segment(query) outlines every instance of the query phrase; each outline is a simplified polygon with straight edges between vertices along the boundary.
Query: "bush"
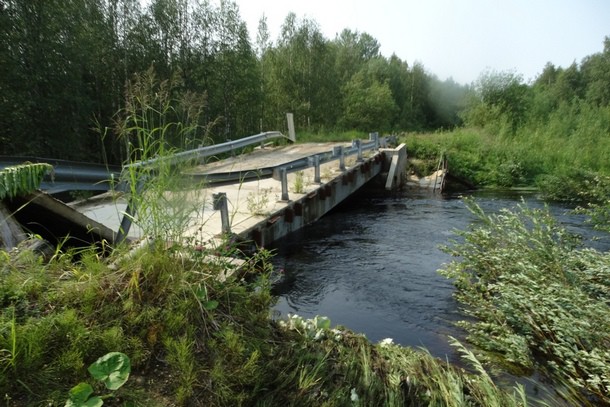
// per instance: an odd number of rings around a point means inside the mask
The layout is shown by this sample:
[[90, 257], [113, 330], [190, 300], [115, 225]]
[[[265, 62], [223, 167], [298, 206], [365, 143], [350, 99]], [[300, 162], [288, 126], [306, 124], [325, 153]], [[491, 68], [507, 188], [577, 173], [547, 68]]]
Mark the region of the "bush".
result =
[[460, 258], [445, 267], [440, 273], [455, 280], [456, 297], [465, 307], [465, 314], [473, 319], [459, 323], [469, 332], [468, 339], [479, 348], [484, 360], [496, 362], [518, 373], [528, 374], [534, 369], [538, 369], [558, 383], [567, 393], [563, 395], [573, 403], [585, 405], [610, 403], [610, 392], [606, 384], [610, 382], [610, 353], [607, 348], [610, 331], [610, 254], [579, 248], [577, 239], [560, 226], [546, 210], [531, 210], [522, 204], [517, 211], [502, 210], [498, 215], [486, 215], [474, 202], [468, 201], [468, 207], [479, 220], [467, 231], [457, 232], [463, 241], [454, 243], [445, 251]]

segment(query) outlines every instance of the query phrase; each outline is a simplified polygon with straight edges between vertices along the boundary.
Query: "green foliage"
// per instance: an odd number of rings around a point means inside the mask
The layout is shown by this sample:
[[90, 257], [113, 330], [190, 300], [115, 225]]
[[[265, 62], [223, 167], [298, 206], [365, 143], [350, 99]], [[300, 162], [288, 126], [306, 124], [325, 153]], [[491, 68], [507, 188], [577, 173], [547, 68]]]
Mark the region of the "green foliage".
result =
[[41, 182], [44, 176], [50, 173], [53, 168], [51, 165], [42, 163], [29, 163], [5, 168], [0, 171], [0, 200], [30, 193], [39, 188]]
[[117, 390], [128, 380], [131, 369], [130, 359], [125, 354], [118, 352], [112, 352], [103, 356], [90, 365], [88, 369], [89, 372], [93, 378], [100, 381], [110, 390]]
[[295, 173], [295, 177], [293, 186], [294, 192], [298, 194], [302, 194], [304, 191], [304, 186], [305, 188], [304, 181], [304, 172], [302, 171], [298, 171]]
[[[267, 276], [271, 269], [269, 252], [262, 250], [246, 264], [240, 274], [228, 277], [223, 263], [214, 263], [201, 251], [187, 246], [153, 247], [126, 255], [118, 252], [107, 262], [102, 262], [91, 253], [81, 253], [78, 261], [68, 255], [58, 256], [48, 265], [32, 262], [25, 265], [14, 252], [1, 259], [0, 299], [6, 312], [0, 313], [0, 347], [4, 350], [0, 361], [4, 374], [0, 375], [0, 391], [18, 405], [61, 404], [70, 393], [69, 405], [99, 405], [108, 397], [132, 405], [320, 405], [335, 406], [354, 405], [387, 406], [420, 405], [441, 400], [471, 400], [469, 395], [478, 394], [472, 405], [520, 405], [514, 397], [489, 384], [484, 376], [468, 374], [424, 353], [383, 342], [377, 345], [340, 327], [332, 328], [329, 318], [319, 317], [309, 320], [294, 316], [283, 322], [271, 321], [269, 308], [273, 301]], [[67, 384], [86, 380], [88, 363], [93, 377], [109, 383], [112, 393], [100, 396], [101, 388], [84, 383], [70, 389]], [[120, 357], [116, 350], [131, 355], [131, 364]], [[233, 253], [235, 248], [221, 247], [222, 254]], [[129, 385], [120, 387], [130, 373]], [[106, 356], [91, 364], [98, 354]]]
[[204, 97], [189, 93], [183, 94], [179, 92], [180, 83], [175, 81], [160, 81], [151, 69], [142, 75], [136, 75], [129, 84], [126, 97], [127, 104], [119, 113], [117, 124], [117, 135], [127, 145], [128, 153], [127, 167], [122, 176], [129, 187], [131, 201], [138, 213], [133, 220], [143, 231], [146, 236], [165, 241], [180, 241], [193, 218], [198, 216], [201, 209], [201, 201], [197, 199], [201, 194], [201, 185], [195, 182], [188, 183], [180, 172], [188, 163], [173, 162], [170, 156], [179, 149], [189, 149], [207, 142], [210, 126], [202, 126], [199, 121], [203, 113]]
[[87, 383], [80, 383], [74, 387], [70, 390], [69, 397], [68, 401], [66, 402], [65, 407], [99, 407], [103, 405], [103, 400], [99, 396], [95, 396], [91, 397], [93, 393], [93, 388]]
[[[108, 390], [117, 390], [125, 384], [129, 377], [131, 370], [130, 360], [128, 356], [119, 352], [110, 352], [98, 359], [89, 366], [88, 370], [93, 378], [103, 383]], [[103, 405], [102, 397], [98, 396], [90, 397], [93, 393], [93, 388], [87, 383], [82, 382], [71, 389], [69, 393], [69, 398], [65, 405], [67, 407], [98, 407]]]
[[441, 82], [426, 72], [422, 64], [409, 65], [395, 56], [387, 58], [380, 55], [381, 44], [369, 34], [346, 29], [334, 38], [325, 38], [319, 25], [311, 19], [297, 17], [293, 12], [287, 16], [276, 39], [271, 38], [265, 21], [261, 26], [255, 51], [236, 3], [231, 1], [153, 0], [144, 5], [134, 0], [80, 0], [69, 3], [53, 0], [33, 5], [14, 0], [6, 0], [0, 18], [0, 61], [0, 84], [5, 96], [0, 102], [0, 154], [25, 154], [120, 163], [125, 160], [126, 146], [115, 136], [122, 131], [114, 126], [116, 111], [130, 103], [124, 99], [125, 85], [135, 76], [152, 69], [161, 82], [179, 79], [181, 94], [207, 94], [206, 121], [216, 123], [209, 135], [214, 142], [235, 139], [261, 131], [285, 130], [285, 112], [293, 112], [298, 129], [309, 131], [341, 131], [346, 130], [381, 131], [387, 128], [408, 130], [455, 126], [465, 88], [452, 82]]
[[[573, 201], [586, 201], [588, 186], [595, 177], [610, 175], [610, 167], [606, 154], [610, 149], [610, 140], [607, 136], [610, 129], [610, 105], [606, 93], [609, 85], [606, 73], [610, 65], [606, 38], [603, 52], [586, 57], [579, 67], [576, 63], [565, 69], [547, 64], [539, 78], [530, 86], [524, 84], [521, 77], [511, 72], [499, 73], [486, 73], [481, 76], [471, 96], [471, 101], [462, 114], [467, 124], [479, 130], [469, 130], [480, 137], [478, 152], [468, 148], [463, 152], [456, 148], [457, 165], [449, 162], [453, 170], [461, 171], [472, 180], [483, 185], [516, 186], [536, 183], [549, 198]], [[443, 148], [460, 140], [461, 130], [455, 135], [449, 135], [442, 140]]]
[[578, 207], [576, 211], [590, 216], [590, 223], [597, 229], [610, 232], [610, 177], [604, 177], [599, 175], [591, 176], [579, 192], [582, 198], [579, 202], [583, 202], [587, 205]]
[[537, 368], [565, 388], [564, 398], [585, 405], [610, 402], [610, 396], [606, 384], [610, 378], [610, 355], [607, 351], [607, 339], [610, 335], [610, 313], [608, 307], [610, 258], [608, 254], [579, 248], [578, 241], [557, 223], [546, 210], [533, 210], [521, 205], [517, 211], [502, 210], [498, 215], [487, 215], [473, 202], [467, 201], [469, 208], [478, 220], [468, 231], [457, 232], [462, 240], [454, 242], [446, 251], [459, 259], [446, 266], [441, 273], [453, 279], [457, 289], [456, 297], [464, 307], [464, 313], [472, 319], [459, 323], [469, 332], [469, 341], [476, 345], [485, 359], [506, 366], [517, 372], [527, 372]]
[[355, 128], [367, 131], [384, 131], [390, 129], [391, 120], [394, 116], [397, 109], [395, 104], [388, 84], [379, 82], [378, 80], [366, 78], [365, 74], [361, 72], [352, 77], [352, 78], [345, 86], [345, 113], [343, 117], [343, 126], [346, 128]]
[[478, 126], [485, 125], [491, 122], [504, 121], [510, 128], [510, 134], [513, 134], [525, 119], [529, 101], [528, 96], [529, 88], [523, 83], [523, 79], [520, 76], [510, 72], [485, 72], [479, 78], [477, 82], [476, 89], [477, 98], [473, 100], [473, 104], [466, 116], [466, 122], [471, 125]]

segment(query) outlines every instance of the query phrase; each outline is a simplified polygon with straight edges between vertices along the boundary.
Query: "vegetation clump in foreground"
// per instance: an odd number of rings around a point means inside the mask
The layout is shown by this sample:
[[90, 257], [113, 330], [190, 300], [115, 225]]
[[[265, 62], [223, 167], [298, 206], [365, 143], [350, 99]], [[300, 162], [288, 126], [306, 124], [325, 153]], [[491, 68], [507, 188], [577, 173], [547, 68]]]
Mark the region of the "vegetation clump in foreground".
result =
[[497, 388], [475, 359], [475, 374], [470, 374], [434, 358], [425, 352], [397, 346], [388, 340], [374, 346], [362, 336], [343, 329], [331, 329], [328, 319], [304, 320], [296, 316], [279, 323], [270, 318], [270, 307], [275, 299], [270, 294], [268, 253], [262, 250], [246, 267], [248, 272], [256, 272], [256, 278], [218, 278], [224, 271], [220, 263], [211, 263], [202, 251], [185, 247], [167, 248], [153, 245], [136, 253], [114, 255], [103, 260], [92, 250], [57, 252], [50, 262], [45, 263], [31, 251], [0, 251], [0, 349], [0, 391], [7, 406], [64, 405], [72, 388], [79, 383], [88, 383], [95, 395], [107, 392], [99, 383], [91, 380], [86, 368], [100, 357], [111, 352], [121, 352], [130, 358], [132, 372], [126, 383], [103, 399], [115, 405], [167, 406], [194, 405], [317, 405], [335, 406], [472, 405], [527, 405], [522, 387], [511, 394]]
[[460, 323], [469, 333], [468, 340], [479, 349], [477, 356], [511, 371], [523, 374], [539, 371], [552, 380], [561, 396], [575, 405], [610, 405], [610, 307], [610, 254], [582, 247], [577, 238], [556, 222], [546, 210], [533, 210], [522, 204], [515, 212], [506, 209], [495, 215], [487, 215], [473, 201], [467, 201], [471, 211], [478, 218], [469, 230], [457, 233], [461, 238], [445, 250], [460, 259], [446, 266], [441, 272], [448, 277], [454, 279], [457, 290], [456, 297], [464, 306], [464, 313], [472, 319]]

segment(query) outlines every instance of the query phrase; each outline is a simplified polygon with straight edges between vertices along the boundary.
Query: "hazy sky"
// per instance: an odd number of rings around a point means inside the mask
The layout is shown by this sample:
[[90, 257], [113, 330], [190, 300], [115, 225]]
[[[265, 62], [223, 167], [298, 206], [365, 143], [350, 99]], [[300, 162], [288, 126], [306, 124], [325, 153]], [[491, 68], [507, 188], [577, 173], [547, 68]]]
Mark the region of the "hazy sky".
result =
[[317, 21], [324, 35], [331, 40], [344, 28], [370, 33], [380, 42], [382, 55], [389, 56], [393, 53], [411, 65], [416, 61], [421, 62], [429, 73], [435, 74], [442, 80], [452, 77], [455, 81], [465, 84], [476, 80], [480, 73], [488, 69], [500, 71], [512, 70], [522, 75], [526, 81], [533, 79], [540, 73], [547, 62], [566, 67], [588, 55], [603, 51], [603, 38], [610, 35], [610, 0], [236, 0], [243, 20], [247, 23], [251, 38], [255, 41], [258, 22], [263, 13], [267, 18], [272, 40], [276, 39], [286, 15], [292, 10], [299, 18], [306, 17]]

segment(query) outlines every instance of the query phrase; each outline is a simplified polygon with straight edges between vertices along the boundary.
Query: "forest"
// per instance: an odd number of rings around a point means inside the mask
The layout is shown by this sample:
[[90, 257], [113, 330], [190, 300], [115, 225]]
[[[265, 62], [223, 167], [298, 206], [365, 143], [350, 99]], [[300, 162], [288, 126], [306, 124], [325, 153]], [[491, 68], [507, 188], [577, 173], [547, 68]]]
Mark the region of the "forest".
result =
[[[527, 84], [517, 72], [482, 72], [476, 83], [461, 85], [450, 79], [441, 81], [419, 62], [411, 66], [396, 56], [381, 56], [379, 42], [369, 34], [346, 28], [333, 39], [325, 37], [316, 21], [288, 14], [276, 39], [272, 39], [264, 15], [260, 19], [257, 33], [249, 33], [235, 3], [227, 0], [154, 0], [144, 7], [139, 0], [51, 0], [40, 2], [1, 0], [0, 13], [0, 155], [25, 155], [115, 163], [126, 161], [128, 139], [119, 127], [130, 99], [137, 98], [138, 76], [147, 71], [152, 92], [168, 91], [170, 103], [164, 107], [170, 121], [188, 121], [196, 126], [189, 138], [168, 136], [167, 141], [178, 149], [236, 139], [263, 131], [285, 130], [285, 112], [294, 113], [298, 131], [319, 134], [356, 130], [362, 132], [435, 132], [462, 127], [482, 129], [496, 140], [520, 136], [530, 141], [561, 138], [561, 143], [574, 143], [579, 150], [583, 134], [587, 145], [594, 147], [585, 168], [610, 173], [608, 154], [608, 132], [610, 128], [610, 39], [601, 39], [603, 50], [565, 68], [548, 63], [534, 81]], [[527, 177], [519, 167], [512, 178]]]
[[0, 155], [25, 155], [117, 163], [126, 159], [116, 129], [117, 115], [125, 105], [130, 81], [139, 73], [152, 71], [158, 83], [170, 83], [173, 100], [182, 101], [172, 108], [176, 120], [196, 110], [199, 125], [198, 144], [236, 139], [263, 131], [285, 129], [285, 112], [294, 112], [297, 126], [301, 131], [319, 132], [352, 129], [363, 131], [417, 130], [456, 126], [460, 122], [457, 113], [467, 88], [450, 81], [441, 82], [418, 64], [411, 66], [394, 55], [389, 58], [380, 55], [380, 43], [369, 34], [346, 29], [333, 39], [324, 38], [316, 21], [288, 14], [277, 39], [271, 39], [265, 18], [261, 18], [258, 31], [250, 36], [235, 3], [223, 0], [218, 3], [196, 0], [154, 0], [145, 8], [136, 0], [87, 0], [30, 2], [3, 0], [0, 4]]

